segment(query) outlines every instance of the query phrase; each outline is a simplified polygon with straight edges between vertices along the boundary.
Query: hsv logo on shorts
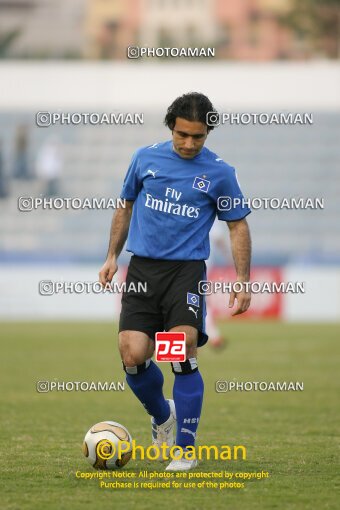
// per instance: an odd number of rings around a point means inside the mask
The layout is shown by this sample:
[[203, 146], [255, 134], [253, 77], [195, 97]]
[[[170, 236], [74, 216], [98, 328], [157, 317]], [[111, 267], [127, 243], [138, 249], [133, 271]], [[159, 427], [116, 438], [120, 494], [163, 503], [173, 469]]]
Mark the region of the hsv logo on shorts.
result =
[[199, 301], [199, 296], [193, 293], [189, 293], [188, 291], [187, 296], [187, 303], [188, 305], [192, 305], [198, 307], [200, 306]]
[[155, 338], [155, 342], [156, 362], [171, 362], [175, 361], [180, 362], [184, 362], [186, 357], [186, 350], [185, 346], [186, 334], [183, 332], [157, 332]]
[[210, 185], [210, 181], [200, 177], [195, 177], [194, 182], [192, 187], [195, 189], [200, 190], [198, 191], [208, 192], [208, 191]]

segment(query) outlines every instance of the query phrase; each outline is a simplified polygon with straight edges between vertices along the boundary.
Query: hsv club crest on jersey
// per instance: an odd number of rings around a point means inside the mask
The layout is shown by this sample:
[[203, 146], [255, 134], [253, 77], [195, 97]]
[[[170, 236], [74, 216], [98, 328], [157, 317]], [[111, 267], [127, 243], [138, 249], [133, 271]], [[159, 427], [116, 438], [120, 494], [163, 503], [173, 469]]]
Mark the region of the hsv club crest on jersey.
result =
[[197, 177], [196, 176], [193, 184], [193, 188], [203, 192], [207, 193], [211, 182], [203, 178]]

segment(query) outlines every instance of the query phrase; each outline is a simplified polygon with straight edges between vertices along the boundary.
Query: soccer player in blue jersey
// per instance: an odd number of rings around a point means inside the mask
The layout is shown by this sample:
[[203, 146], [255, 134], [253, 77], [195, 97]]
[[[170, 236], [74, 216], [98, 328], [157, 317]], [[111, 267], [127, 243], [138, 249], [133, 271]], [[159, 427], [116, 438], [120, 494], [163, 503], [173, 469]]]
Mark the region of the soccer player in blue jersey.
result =
[[[134, 154], [124, 181], [121, 197], [126, 200], [126, 207], [117, 210], [113, 218], [107, 259], [98, 275], [103, 286], [111, 281], [117, 270], [117, 260], [127, 238], [127, 250], [132, 253], [127, 275], [127, 283], [147, 282], [147, 293], [123, 293], [119, 330], [119, 347], [128, 385], [151, 416], [153, 443], [160, 447], [165, 443], [170, 449], [174, 444], [184, 449], [194, 445], [202, 407], [204, 386], [197, 362], [197, 348], [203, 346], [208, 340], [205, 330], [205, 299], [199, 292], [198, 282], [206, 279], [205, 261], [209, 256], [209, 232], [216, 217], [227, 223], [238, 282], [249, 282], [251, 246], [249, 229], [245, 218], [251, 211], [241, 204], [226, 211], [218, 210], [218, 197], [243, 198], [242, 194], [233, 168], [204, 146], [208, 133], [214, 127], [207, 125], [207, 113], [215, 111], [209, 99], [201, 93], [188, 93], [176, 99], [168, 109], [164, 122], [172, 132], [172, 140], [139, 148]], [[163, 374], [153, 360], [155, 332], [165, 331], [186, 332], [186, 361], [171, 363], [174, 376], [173, 399], [166, 400], [163, 394]], [[236, 306], [233, 316], [245, 312], [250, 304], [250, 295], [244, 287], [241, 291], [230, 295], [229, 308]], [[197, 461], [183, 458], [169, 462], [166, 470], [187, 470], [196, 467]], [[174, 430], [177, 423], [176, 441], [174, 441]]]

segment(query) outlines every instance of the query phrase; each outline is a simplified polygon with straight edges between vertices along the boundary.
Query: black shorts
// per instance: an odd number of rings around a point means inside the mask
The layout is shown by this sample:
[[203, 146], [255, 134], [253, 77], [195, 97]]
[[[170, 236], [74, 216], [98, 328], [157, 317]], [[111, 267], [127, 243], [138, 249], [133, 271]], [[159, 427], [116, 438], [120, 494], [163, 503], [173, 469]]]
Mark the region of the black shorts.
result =
[[[184, 325], [192, 326], [198, 330], [198, 346], [204, 345], [208, 339], [205, 330], [206, 304], [204, 296], [198, 294], [198, 282], [206, 279], [206, 266], [204, 260], [186, 261], [175, 261], [146, 258], [135, 256], [131, 257], [126, 280], [126, 290], [130, 292], [124, 292], [122, 298], [122, 307], [119, 326], [119, 331], [131, 330], [144, 332], [153, 340], [156, 332], [168, 331], [175, 326]], [[147, 282], [147, 292], [131, 292], [137, 286], [138, 282]]]

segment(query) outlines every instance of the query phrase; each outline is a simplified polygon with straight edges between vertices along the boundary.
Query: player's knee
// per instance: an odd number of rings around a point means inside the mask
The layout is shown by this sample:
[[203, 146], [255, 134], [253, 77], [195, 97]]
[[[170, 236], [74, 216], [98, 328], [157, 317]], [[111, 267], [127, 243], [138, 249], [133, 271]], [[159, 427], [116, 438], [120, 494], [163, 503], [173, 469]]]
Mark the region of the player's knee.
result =
[[186, 359], [192, 358], [196, 358], [197, 356], [198, 331], [195, 327], [182, 325], [184, 326], [179, 325], [171, 329], [170, 331], [176, 331], [185, 332], [186, 336]]
[[190, 343], [187, 342], [186, 345], [186, 359], [195, 358], [197, 357], [197, 341]]
[[172, 370], [175, 375], [187, 375], [198, 371], [198, 368], [197, 361], [196, 357], [190, 357], [192, 358], [188, 358], [183, 362], [173, 362], [171, 363], [172, 367]]
[[183, 362], [172, 362], [172, 370], [175, 375], [185, 375], [196, 372], [198, 370], [197, 359], [197, 345], [198, 333], [197, 329], [189, 326], [179, 326], [186, 334], [186, 360]]
[[124, 365], [128, 367], [131, 367], [143, 364], [146, 360], [144, 355], [140, 353], [136, 353], [130, 350], [126, 350], [122, 353], [121, 351], [121, 358]]
[[146, 358], [145, 353], [140, 349], [136, 346], [136, 342], [132, 342], [130, 336], [124, 332], [119, 333], [119, 348], [122, 361], [125, 366], [131, 367], [139, 365], [145, 362]]

